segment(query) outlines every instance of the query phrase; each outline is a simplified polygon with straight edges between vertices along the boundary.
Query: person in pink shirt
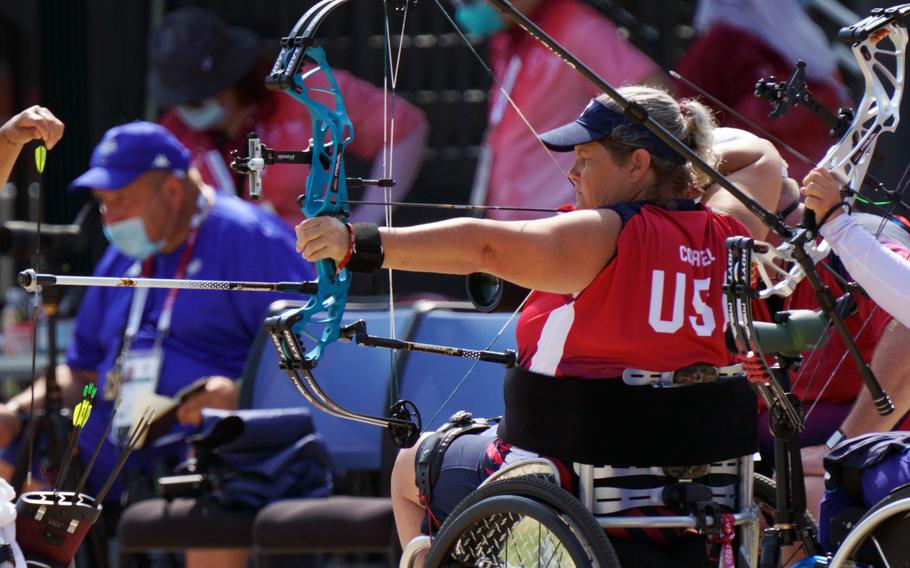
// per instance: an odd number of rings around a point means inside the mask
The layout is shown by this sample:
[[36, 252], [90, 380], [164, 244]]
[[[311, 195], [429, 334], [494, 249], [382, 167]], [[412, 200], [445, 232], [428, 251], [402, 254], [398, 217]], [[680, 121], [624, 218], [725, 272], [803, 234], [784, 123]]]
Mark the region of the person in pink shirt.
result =
[[[575, 110], [599, 93], [593, 84], [487, 3], [466, 0], [456, 2], [456, 19], [466, 32], [482, 36], [492, 35], [490, 43], [490, 62], [502, 91], [496, 85], [490, 90], [488, 124], [483, 152], [477, 168], [471, 199], [473, 203], [517, 207], [555, 208], [575, 201], [575, 190], [567, 175], [572, 163], [570, 155], [548, 152], [505, 96], [506, 92], [536, 132], [544, 132], [573, 119]], [[614, 24], [594, 9], [576, 0], [517, 0], [514, 5], [608, 82], [616, 86], [633, 83], [669, 86], [664, 74], [656, 64], [622, 37]], [[523, 211], [490, 211], [488, 217], [506, 220], [527, 219], [548, 215]]]
[[[305, 107], [287, 95], [266, 89], [264, 79], [272, 67], [274, 54], [265, 54], [260, 50], [258, 37], [251, 31], [228, 25], [213, 13], [199, 7], [185, 7], [169, 13], [152, 33], [149, 44], [149, 92], [159, 106], [169, 109], [159, 119], [192, 153], [193, 166], [201, 172], [205, 181], [217, 189], [244, 197], [248, 195], [245, 178], [229, 170], [230, 150], [238, 149], [245, 156], [247, 149], [246, 133], [256, 132], [265, 145], [282, 150], [303, 150], [312, 136], [310, 116]], [[355, 130], [355, 136], [348, 149], [351, 155], [372, 163], [370, 178], [383, 177], [384, 118], [381, 110], [384, 106], [383, 90], [344, 71], [333, 70]], [[422, 111], [406, 101], [397, 97], [394, 101], [395, 116], [394, 157], [391, 176], [397, 181], [392, 200], [403, 198], [418, 174], [429, 127]], [[308, 167], [296, 165], [272, 165], [263, 175], [263, 205], [274, 210], [289, 225], [297, 225], [303, 217], [295, 198], [304, 191]], [[353, 217], [358, 220], [378, 222], [383, 214], [383, 207], [364, 206], [354, 210]], [[367, 188], [362, 198], [368, 201], [382, 201], [382, 188]], [[313, 86], [329, 87], [326, 81], [313, 78], [307, 81]]]

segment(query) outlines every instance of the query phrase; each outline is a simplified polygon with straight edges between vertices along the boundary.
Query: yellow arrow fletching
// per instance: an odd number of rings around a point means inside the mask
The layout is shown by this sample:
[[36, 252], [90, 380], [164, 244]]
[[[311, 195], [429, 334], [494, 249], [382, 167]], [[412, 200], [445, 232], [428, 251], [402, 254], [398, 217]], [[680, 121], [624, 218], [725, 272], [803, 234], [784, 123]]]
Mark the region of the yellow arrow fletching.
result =
[[35, 152], [35, 160], [36, 166], [38, 173], [43, 173], [45, 167], [47, 150], [43, 143], [36, 147]]
[[82, 401], [75, 407], [73, 417], [73, 425], [79, 427], [84, 426], [87, 421], [92, 408], [90, 403], [87, 401]]

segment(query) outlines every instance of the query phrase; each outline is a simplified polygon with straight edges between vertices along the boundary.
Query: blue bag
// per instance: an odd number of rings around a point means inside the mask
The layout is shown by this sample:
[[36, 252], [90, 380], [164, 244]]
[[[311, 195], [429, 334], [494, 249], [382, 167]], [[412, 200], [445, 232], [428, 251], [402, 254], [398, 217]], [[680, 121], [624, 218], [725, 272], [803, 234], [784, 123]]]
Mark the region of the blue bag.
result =
[[189, 440], [195, 449], [194, 469], [205, 477], [211, 488], [210, 496], [223, 506], [233, 508], [258, 509], [275, 501], [292, 498], [327, 497], [332, 491], [332, 465], [323, 437], [315, 431], [311, 415], [305, 408], [296, 409], [225, 411], [204, 409], [200, 432]]
[[[897, 431], [893, 432], [868, 434], [842, 441], [823, 459], [826, 472], [825, 494], [821, 504], [819, 523], [820, 542], [825, 550], [832, 551], [838, 547], [849, 530], [869, 508], [885, 498], [896, 489], [910, 482], [910, 432]], [[897, 545], [906, 546], [907, 538], [901, 537]], [[910, 529], [909, 524], [901, 530], [905, 535]]]

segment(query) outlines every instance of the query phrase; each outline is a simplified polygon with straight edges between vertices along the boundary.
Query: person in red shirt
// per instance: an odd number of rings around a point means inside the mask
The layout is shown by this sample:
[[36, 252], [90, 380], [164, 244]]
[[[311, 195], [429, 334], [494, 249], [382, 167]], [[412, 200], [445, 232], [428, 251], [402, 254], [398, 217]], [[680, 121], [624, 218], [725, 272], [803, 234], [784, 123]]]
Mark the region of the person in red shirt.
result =
[[[249, 30], [229, 26], [214, 14], [200, 7], [185, 7], [167, 14], [151, 36], [149, 44], [150, 69], [148, 83], [149, 92], [158, 106], [168, 109], [159, 120], [193, 153], [193, 166], [201, 172], [205, 181], [220, 191], [247, 196], [246, 179], [228, 168], [231, 149], [247, 153], [247, 132], [255, 132], [268, 147], [284, 150], [303, 150], [312, 136], [311, 120], [306, 107], [285, 94], [268, 90], [263, 83], [275, 59], [260, 51], [258, 38]], [[354, 156], [372, 163], [371, 178], [383, 178], [384, 118], [378, 110], [384, 107], [384, 91], [342, 70], [334, 70], [335, 75], [355, 130], [355, 137], [346, 150]], [[394, 101], [395, 117], [392, 176], [396, 181], [395, 196], [404, 196], [416, 177], [421, 164], [428, 128], [423, 112], [397, 96]], [[274, 165], [264, 172], [262, 202], [292, 226], [303, 218], [296, 199], [303, 191], [309, 170], [304, 165]], [[381, 207], [364, 206], [353, 210], [354, 219], [378, 221], [384, 213]], [[372, 187], [365, 190], [363, 200], [382, 201], [383, 189]], [[321, 75], [307, 80], [310, 87], [329, 88]]]
[[[795, 0], [739, 0], [735, 2], [720, 0], [700, 0], [696, 12], [694, 26], [698, 36], [688, 47], [676, 65], [676, 70], [680, 75], [768, 132], [787, 143], [816, 163], [822, 158], [832, 141], [825, 124], [804, 107], [793, 107], [785, 115], [775, 119], [769, 117], [770, 108], [767, 102], [754, 95], [756, 80], [773, 76], [778, 80], [786, 80], [793, 71], [798, 59], [806, 62], [807, 84], [814, 98], [825, 107], [833, 111], [846, 104], [846, 93], [841, 81], [834, 55], [823, 32], [808, 16]], [[735, 117], [716, 107], [721, 124], [743, 128], [748, 127]], [[812, 167], [790, 159], [792, 176], [800, 181]], [[694, 96], [699, 94], [681, 80], [674, 85], [682, 96]]]
[[[627, 401], [635, 388], [618, 379], [627, 368], [666, 372], [698, 363], [719, 367], [733, 362], [724, 340], [723, 281], [726, 238], [751, 232], [731, 212], [756, 227], [753, 236], [763, 236], [766, 229], [744, 214], [742, 206], [724, 191], [707, 183], [688, 163], [643, 126], [633, 123], [603, 94], [590, 102], [576, 121], [544, 134], [541, 139], [554, 151], [575, 153], [569, 178], [575, 186], [576, 210], [546, 219], [519, 221], [459, 219], [400, 229], [355, 224], [349, 228], [336, 219], [324, 217], [306, 220], [297, 227], [298, 248], [308, 260], [332, 259], [339, 263], [349, 255], [351, 231], [356, 240], [349, 266], [354, 270], [377, 268], [452, 273], [489, 272], [533, 290], [517, 323], [518, 367], [506, 378], [504, 423], [511, 434], [493, 429], [457, 437], [447, 450], [429, 503], [434, 517], [441, 522], [457, 502], [503, 464], [537, 454], [567, 456], [565, 447], [527, 432], [566, 413], [578, 412], [577, 400], [529, 399], [519, 394], [524, 385], [553, 389], [554, 380], [576, 389], [581, 385], [610, 387], [613, 397], [588, 397], [596, 407], [586, 420], [576, 416], [558, 428], [544, 428], [544, 433], [585, 453], [584, 442], [598, 435], [612, 440], [629, 434], [633, 427], [611, 429], [601, 425], [610, 414], [599, 404], [608, 400]], [[660, 89], [633, 85], [619, 90], [701, 156], [712, 161], [712, 119], [704, 106], [692, 100], [678, 101]], [[731, 180], [767, 208], [778, 203], [780, 158], [771, 144], [751, 139], [718, 149]], [[391, 482], [398, 535], [403, 545], [418, 535], [425, 512], [415, 480], [415, 459], [420, 446], [400, 451]], [[669, 418], [678, 430], [696, 422], [685, 414], [692, 408], [678, 404]], [[723, 384], [743, 389], [754, 404], [751, 386], [740, 380]], [[711, 411], [724, 412], [733, 405], [726, 398]], [[618, 442], [610, 446], [620, 451], [637, 444]], [[687, 391], [645, 387], [645, 396], [657, 391]], [[720, 213], [693, 202], [697, 196]], [[568, 424], [587, 424], [580, 431]], [[705, 442], [717, 446], [720, 436]]]
[[[830, 440], [832, 446], [841, 439], [867, 433], [895, 430], [910, 430], [910, 389], [905, 378], [910, 370], [910, 354], [905, 347], [910, 339], [910, 331], [865, 295], [857, 293], [854, 297], [857, 309], [845, 318], [847, 328], [884, 389], [891, 396], [896, 408], [894, 413], [883, 417], [877, 413], [856, 367], [838, 334], [831, 330], [826, 344], [814, 352], [805, 354], [801, 369], [792, 373], [792, 389], [804, 405], [806, 428], [800, 435], [809, 509], [816, 515], [824, 491], [822, 458], [829, 452], [826, 443]], [[904, 258], [910, 256], [910, 239], [905, 230], [873, 215], [857, 214], [875, 234], [881, 226], [885, 230], [879, 238], [885, 247]], [[780, 309], [818, 309], [818, 303], [808, 282], [802, 281], [791, 295], [781, 300]], [[759, 416], [762, 454], [771, 460], [773, 442], [767, 427], [767, 410]], [[843, 286], [828, 270], [819, 270], [819, 275], [837, 298], [845, 293]], [[789, 202], [800, 197], [797, 184], [790, 179], [784, 186], [780, 202]], [[771, 314], [767, 302], [753, 303], [756, 320], [770, 321]], [[833, 253], [824, 261], [848, 281], [853, 280]], [[797, 225], [802, 218], [804, 206], [800, 204], [783, 221], [789, 225]], [[768, 241], [778, 244], [772, 235]]]
[[[574, 201], [574, 190], [567, 178], [571, 163], [570, 155], [549, 152], [529, 129], [527, 121], [536, 133], [548, 130], [573, 119], [575, 110], [599, 93], [591, 83], [527, 33], [515, 26], [486, 2], [465, 0], [456, 6], [456, 18], [465, 31], [481, 36], [490, 36], [489, 60], [499, 86], [495, 84], [489, 93], [488, 125], [481, 158], [478, 163], [471, 199], [472, 203], [517, 207], [556, 208]], [[651, 60], [625, 39], [611, 20], [579, 0], [520, 0], [514, 5], [610, 84], [645, 84], [670, 87], [666, 74]], [[528, 219], [547, 215], [523, 211], [489, 211], [488, 218], [505, 220]]]

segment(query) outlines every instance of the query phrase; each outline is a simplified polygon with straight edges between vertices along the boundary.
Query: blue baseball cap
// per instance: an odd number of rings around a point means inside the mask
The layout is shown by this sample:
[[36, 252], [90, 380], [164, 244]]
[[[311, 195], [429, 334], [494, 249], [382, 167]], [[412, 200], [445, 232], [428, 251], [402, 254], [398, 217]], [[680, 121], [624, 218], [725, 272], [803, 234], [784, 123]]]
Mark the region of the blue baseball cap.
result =
[[574, 121], [540, 135], [541, 140], [548, 149], [557, 152], [572, 152], [577, 145], [602, 139], [610, 135], [619, 124], [637, 130], [634, 145], [645, 149], [654, 155], [681, 164], [686, 160], [645, 127], [632, 121], [622, 113], [608, 107], [596, 99], [592, 99], [578, 118]]
[[147, 171], [152, 170], [171, 171], [178, 175], [186, 174], [190, 163], [190, 153], [169, 130], [155, 123], [140, 121], [135, 121], [109, 129], [93, 151], [90, 163], [91, 168], [72, 182], [69, 187], [70, 191], [82, 188], [105, 190], [116, 190], [122, 188]]

